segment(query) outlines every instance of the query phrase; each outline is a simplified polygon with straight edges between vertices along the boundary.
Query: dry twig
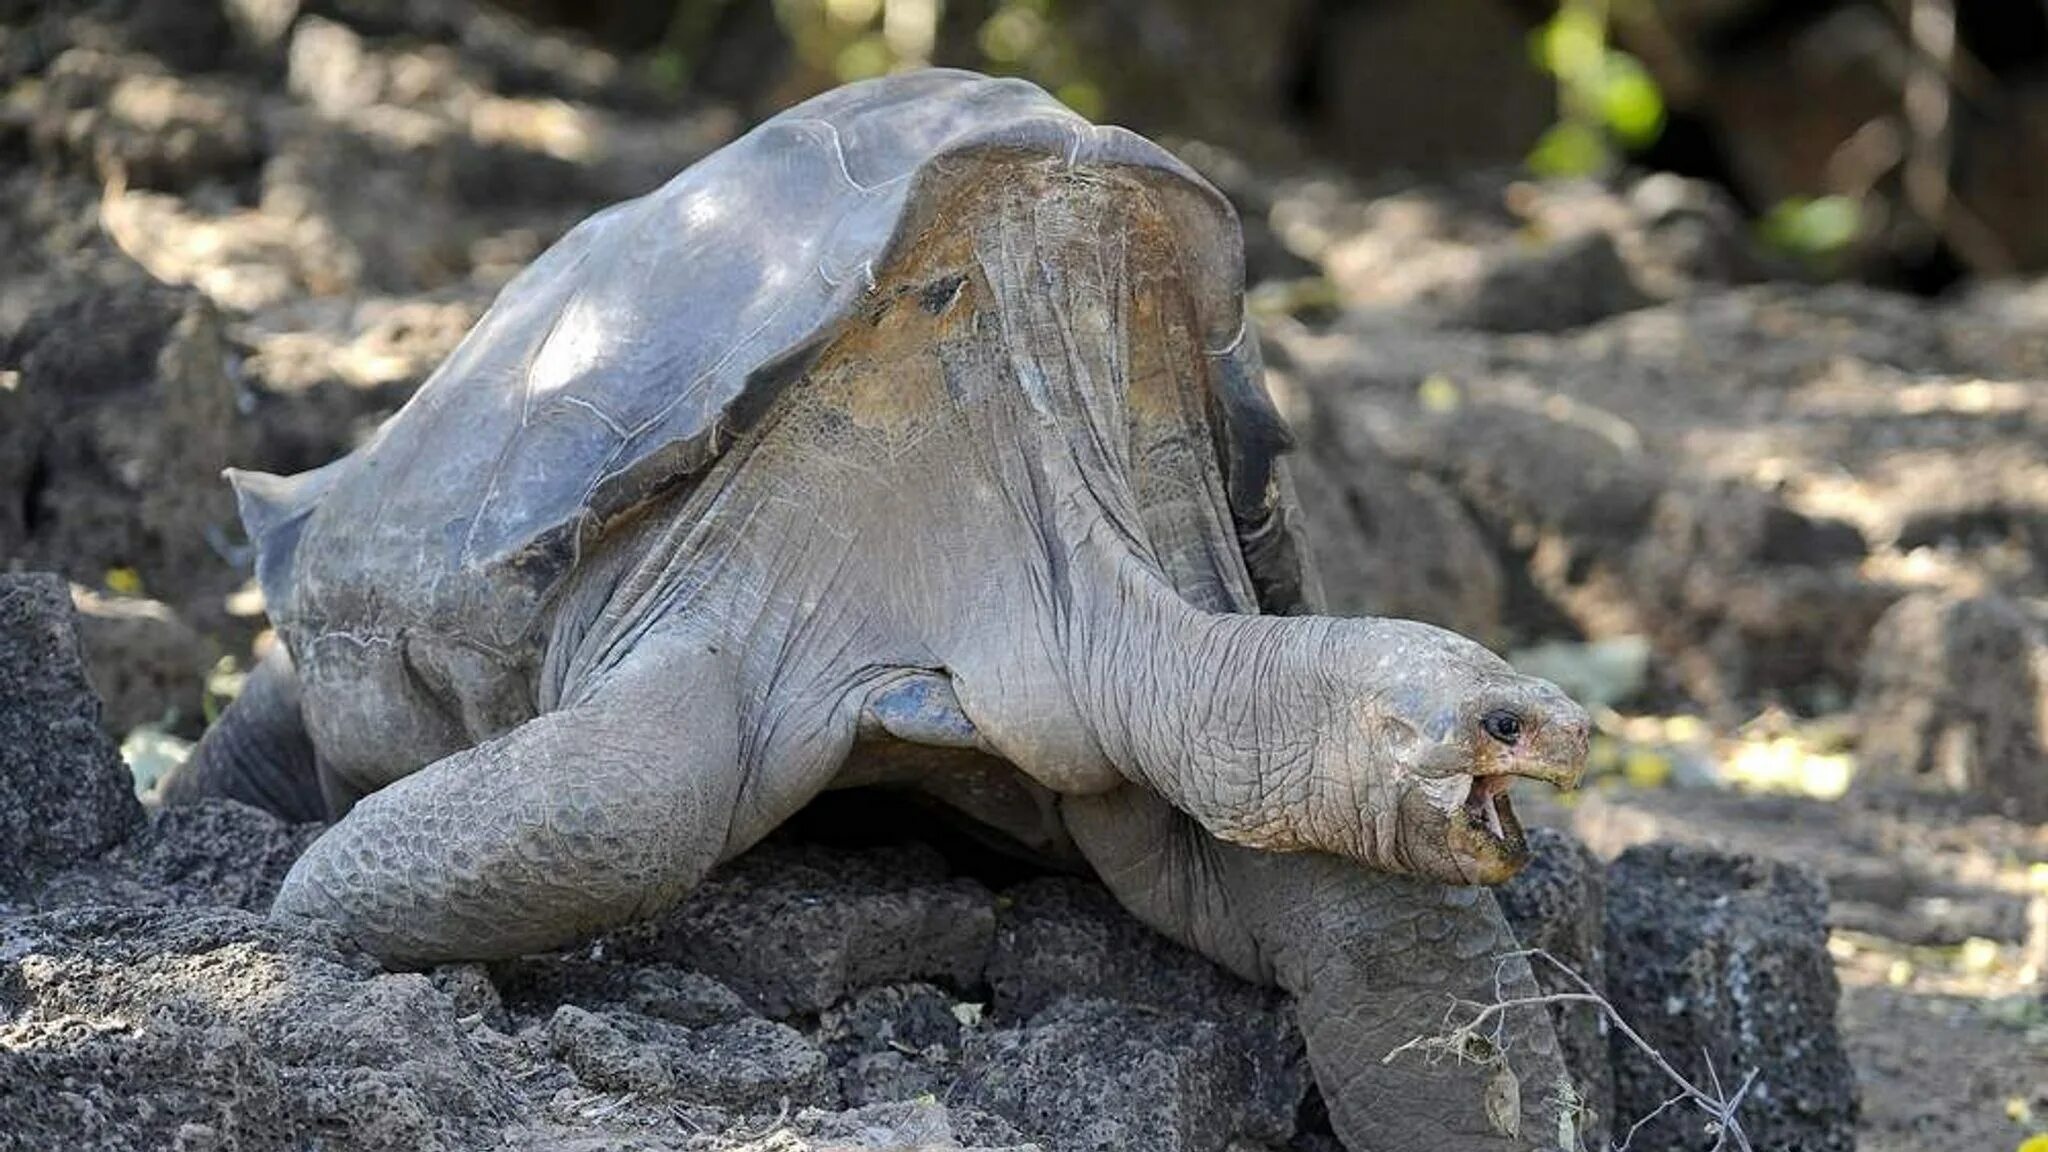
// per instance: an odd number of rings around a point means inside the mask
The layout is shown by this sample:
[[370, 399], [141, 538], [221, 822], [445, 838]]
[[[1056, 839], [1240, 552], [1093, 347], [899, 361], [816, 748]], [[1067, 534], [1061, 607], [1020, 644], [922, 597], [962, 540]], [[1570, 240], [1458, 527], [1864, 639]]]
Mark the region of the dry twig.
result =
[[[1646, 1055], [1677, 1090], [1658, 1107], [1632, 1124], [1618, 1145], [1610, 1144], [1611, 1152], [1627, 1152], [1636, 1135], [1659, 1116], [1680, 1105], [1690, 1104], [1704, 1114], [1706, 1132], [1715, 1137], [1714, 1151], [1754, 1152], [1737, 1112], [1756, 1081], [1757, 1069], [1750, 1069], [1731, 1094], [1725, 1091], [1709, 1053], [1701, 1053], [1708, 1083], [1704, 1088], [1680, 1072], [1621, 1015], [1609, 1000], [1570, 967], [1543, 949], [1527, 949], [1504, 954], [1497, 958], [1494, 1001], [1486, 1004], [1455, 998], [1445, 1015], [1444, 1032], [1412, 1039], [1389, 1051], [1383, 1063], [1414, 1051], [1433, 1064], [1446, 1058], [1477, 1065], [1513, 1077], [1507, 1061], [1504, 1027], [1510, 1009], [1570, 1004], [1593, 1005], [1629, 1043]], [[1542, 961], [1564, 977], [1573, 990], [1518, 997], [1507, 996], [1502, 985], [1508, 964]]]

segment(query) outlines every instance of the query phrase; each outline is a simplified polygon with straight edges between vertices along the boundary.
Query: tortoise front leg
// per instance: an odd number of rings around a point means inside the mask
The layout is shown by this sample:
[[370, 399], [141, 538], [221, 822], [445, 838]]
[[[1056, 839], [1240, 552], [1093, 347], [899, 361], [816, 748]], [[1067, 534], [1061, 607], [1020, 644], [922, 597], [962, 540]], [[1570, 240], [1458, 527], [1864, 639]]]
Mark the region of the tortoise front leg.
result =
[[1415, 1053], [1387, 1062], [1387, 1055], [1408, 1040], [1440, 1034], [1453, 997], [1480, 1002], [1538, 994], [1525, 965], [1509, 964], [1496, 990], [1497, 957], [1518, 947], [1491, 893], [1370, 871], [1352, 862], [1319, 854], [1262, 852], [1221, 843], [1153, 794], [1129, 786], [1102, 796], [1064, 798], [1061, 805], [1071, 835], [1118, 899], [1148, 925], [1252, 980], [1281, 986], [1294, 996], [1308, 1054], [1336, 1131], [1352, 1152], [1473, 1152], [1556, 1147], [1567, 1074], [1547, 1013], [1538, 1007], [1508, 1013], [1507, 1058], [1519, 1084], [1519, 1115], [1490, 1116], [1486, 1095], [1491, 1072], [1447, 1060], [1433, 1065]]
[[496, 959], [554, 947], [668, 907], [685, 895], [722, 855], [743, 775], [738, 769], [739, 715], [730, 668], [698, 641], [670, 637], [646, 641], [619, 666], [579, 691], [565, 707], [522, 724], [500, 738], [444, 758], [363, 799], [297, 860], [276, 899], [272, 916], [327, 919], [388, 964], [420, 966], [446, 961]]

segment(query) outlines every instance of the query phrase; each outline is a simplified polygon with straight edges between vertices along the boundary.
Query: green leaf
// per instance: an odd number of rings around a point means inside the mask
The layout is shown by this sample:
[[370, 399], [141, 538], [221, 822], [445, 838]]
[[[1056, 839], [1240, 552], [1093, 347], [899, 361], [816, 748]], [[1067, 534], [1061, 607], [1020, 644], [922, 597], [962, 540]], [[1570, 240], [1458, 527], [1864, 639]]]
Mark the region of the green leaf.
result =
[[1005, 6], [983, 24], [978, 35], [979, 44], [984, 54], [992, 61], [1012, 65], [1020, 64], [1036, 51], [1045, 40], [1048, 30], [1046, 20], [1028, 6], [1014, 4]]
[[1588, 7], [1568, 4], [1533, 34], [1531, 46], [1533, 59], [1539, 67], [1570, 84], [1597, 75], [1602, 65], [1605, 48], [1605, 26], [1599, 16]]
[[1443, 373], [1432, 373], [1426, 377], [1418, 388], [1417, 398], [1421, 407], [1432, 414], [1443, 415], [1456, 411], [1462, 404], [1462, 394], [1457, 384]]
[[834, 70], [840, 80], [848, 82], [880, 76], [888, 72], [894, 61], [893, 54], [880, 34], [870, 34], [857, 39], [840, 50], [834, 60]]
[[1597, 105], [1609, 131], [1621, 142], [1630, 146], [1648, 145], [1660, 134], [1664, 124], [1665, 108], [1661, 93], [1647, 71], [1633, 56], [1611, 50], [1607, 55], [1597, 94]]
[[1598, 131], [1583, 123], [1568, 120], [1554, 125], [1543, 134], [1528, 157], [1527, 164], [1537, 175], [1555, 178], [1588, 176], [1604, 170], [1611, 161], [1611, 155], [1604, 139]]
[[1764, 241], [1779, 249], [1803, 256], [1826, 256], [1847, 247], [1858, 235], [1861, 225], [1861, 212], [1857, 201], [1847, 196], [1825, 196], [1811, 199], [1794, 197], [1780, 202], [1765, 215], [1761, 227]]
[[645, 68], [649, 82], [666, 93], [680, 93], [686, 86], [691, 72], [688, 60], [681, 51], [671, 48], [664, 48], [655, 53], [646, 63]]
[[1100, 89], [1094, 84], [1085, 80], [1077, 80], [1057, 86], [1054, 94], [1059, 100], [1077, 113], [1088, 119], [1099, 119], [1104, 113], [1105, 101]]

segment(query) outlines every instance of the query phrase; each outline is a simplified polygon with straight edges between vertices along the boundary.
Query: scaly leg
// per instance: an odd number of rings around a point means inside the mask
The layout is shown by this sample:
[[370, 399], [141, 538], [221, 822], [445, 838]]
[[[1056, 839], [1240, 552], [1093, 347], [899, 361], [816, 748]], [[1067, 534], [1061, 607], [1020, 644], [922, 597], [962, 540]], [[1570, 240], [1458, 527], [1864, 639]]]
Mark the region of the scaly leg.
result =
[[671, 634], [645, 640], [623, 663], [573, 694], [561, 709], [538, 717], [485, 744], [446, 757], [363, 799], [296, 862], [276, 899], [272, 916], [327, 919], [388, 963], [407, 965], [501, 958], [554, 947], [665, 908], [684, 896], [722, 855], [739, 787], [739, 714], [730, 666], [699, 641]]

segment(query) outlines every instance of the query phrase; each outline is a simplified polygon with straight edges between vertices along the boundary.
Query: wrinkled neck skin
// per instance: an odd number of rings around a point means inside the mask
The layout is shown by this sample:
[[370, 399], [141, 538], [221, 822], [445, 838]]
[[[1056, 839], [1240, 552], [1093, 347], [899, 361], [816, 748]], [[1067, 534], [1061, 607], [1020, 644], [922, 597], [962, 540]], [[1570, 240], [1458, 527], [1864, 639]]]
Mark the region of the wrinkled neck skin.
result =
[[[1072, 654], [1076, 682], [1105, 753], [1125, 776], [1161, 795], [1220, 839], [1263, 849], [1290, 851], [1344, 844], [1359, 859], [1381, 859], [1394, 848], [1398, 806], [1394, 796], [1373, 794], [1375, 780], [1323, 761], [1334, 741], [1314, 739], [1343, 730], [1351, 745], [1380, 739], [1366, 699], [1344, 708], [1326, 678], [1338, 644], [1370, 646], [1380, 621], [1211, 613], [1188, 604], [1137, 556], [1105, 557], [1112, 574], [1105, 588], [1085, 591], [1074, 606], [1081, 645]], [[1106, 591], [1105, 603], [1088, 602]]]

